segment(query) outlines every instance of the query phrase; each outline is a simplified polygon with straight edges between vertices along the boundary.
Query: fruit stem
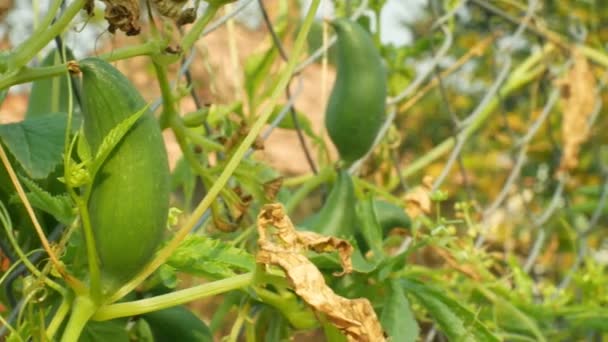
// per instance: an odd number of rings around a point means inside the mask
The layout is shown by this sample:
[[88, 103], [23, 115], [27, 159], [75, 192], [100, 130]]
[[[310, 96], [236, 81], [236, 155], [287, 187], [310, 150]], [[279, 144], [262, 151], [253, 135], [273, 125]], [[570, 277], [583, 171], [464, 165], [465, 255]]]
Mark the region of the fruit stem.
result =
[[95, 300], [99, 300], [101, 297], [101, 279], [100, 270], [94, 236], [86, 201], [80, 197], [74, 197], [75, 200], [80, 213], [83, 231], [84, 232], [89, 268], [91, 295]]
[[85, 295], [86, 296], [77, 296], [73, 302], [72, 311], [66, 327], [62, 336], [61, 342], [73, 342], [78, 341], [84, 327], [94, 313], [97, 309], [97, 306], [92, 299]]

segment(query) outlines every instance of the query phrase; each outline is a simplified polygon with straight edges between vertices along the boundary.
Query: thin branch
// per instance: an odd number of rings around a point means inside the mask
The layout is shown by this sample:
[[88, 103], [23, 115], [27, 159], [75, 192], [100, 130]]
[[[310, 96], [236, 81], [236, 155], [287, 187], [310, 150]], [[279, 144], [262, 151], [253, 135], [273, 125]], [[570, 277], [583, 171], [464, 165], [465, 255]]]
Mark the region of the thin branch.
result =
[[[294, 104], [289, 109], [293, 121], [299, 142], [308, 163], [313, 173], [317, 175], [318, 170], [313, 159], [309, 149], [308, 149], [297, 115]], [[275, 31], [264, 4], [263, 0], [258, 0], [258, 2], [264, 21], [271, 35], [275, 47], [277, 48], [282, 59], [286, 62], [290, 59], [289, 58], [280, 39]], [[290, 88], [291, 80], [290, 81], [285, 89], [286, 96], [289, 100], [292, 96]], [[291, 77], [293, 78], [296, 74]]]
[[[499, 194], [490, 205], [483, 213], [482, 228], [485, 231], [488, 227], [488, 219], [500, 206], [504, 201], [514, 182], [518, 179], [521, 169], [525, 162], [528, 144], [540, 127], [540, 123], [544, 122], [547, 118], [551, 110], [556, 103], [559, 96], [559, 90], [554, 90], [545, 105], [541, 114], [521, 141], [516, 162]], [[485, 240], [485, 236], [480, 233], [474, 246], [480, 247]]]
[[389, 97], [387, 104], [391, 105], [396, 104], [400, 102], [406, 98], [416, 90], [428, 77], [433, 71], [435, 67], [446, 54], [453, 43], [453, 36], [451, 31], [446, 28], [442, 27], [442, 29], [445, 35], [445, 39], [442, 45], [437, 53], [430, 61], [431, 65], [427, 71], [420, 74], [400, 93], [393, 97]]

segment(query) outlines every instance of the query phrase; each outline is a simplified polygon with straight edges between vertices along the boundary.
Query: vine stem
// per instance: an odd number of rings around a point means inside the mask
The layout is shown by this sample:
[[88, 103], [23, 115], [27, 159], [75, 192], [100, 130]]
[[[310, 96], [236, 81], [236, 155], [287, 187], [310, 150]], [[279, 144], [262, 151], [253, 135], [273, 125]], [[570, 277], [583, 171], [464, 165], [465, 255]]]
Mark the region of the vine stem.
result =
[[140, 300], [109, 305], [100, 307], [92, 317], [93, 320], [102, 321], [122, 317], [127, 317], [155, 311], [190, 302], [194, 300], [242, 288], [251, 284], [254, 278], [254, 272], [243, 274], [177, 291], [162, 295]]
[[[0, 200], [0, 222], [3, 225], [9, 241], [18, 257], [20, 262], [22, 262], [25, 267], [29, 271], [35, 276], [41, 279], [45, 284], [59, 293], [63, 296], [65, 296], [66, 292], [61, 285], [55, 282], [49, 278], [35, 266], [21, 248], [16, 240], [12, 230], [12, 224], [7, 210], [3, 203]], [[10, 275], [10, 268], [0, 279], [0, 284], [4, 282], [6, 276]]]
[[90, 285], [91, 296], [96, 300], [100, 299], [102, 294], [101, 291], [101, 278], [99, 262], [93, 231], [90, 220], [90, 217], [87, 206], [87, 201], [79, 197], [74, 197], [81, 217], [82, 226], [84, 234], [87, 253], [87, 257], [89, 265]]
[[[41, 79], [64, 75], [69, 70], [68, 66], [69, 62], [52, 66], [44, 67], [24, 67], [20, 69], [18, 73], [10, 73], [5, 77], [0, 79], [0, 91], [14, 85], [25, 83]], [[111, 62], [138, 56], [148, 55], [152, 55], [163, 49], [166, 45], [165, 41], [151, 40], [147, 42], [139, 45], [123, 47], [101, 55], [98, 58]]]
[[25, 207], [37, 233], [44, 249], [57, 271], [74, 290], [79, 293], [86, 293], [87, 291], [86, 286], [79, 280], [70, 275], [64, 267], [53, 251], [45, 234], [21, 185], [12, 166], [9, 161], [3, 147], [0, 144], [0, 157], [11, 180], [17, 191], [19, 198]]
[[53, 341], [54, 337], [70, 310], [70, 301], [68, 298], [64, 297], [59, 307], [53, 315], [53, 317], [46, 330], [46, 335], [49, 341]]
[[331, 168], [325, 168], [320, 170], [317, 174], [307, 179], [289, 199], [285, 205], [286, 211], [291, 214], [296, 208], [308, 194], [320, 186], [324, 183], [334, 175], [334, 170]]
[[185, 51], [190, 50], [203, 32], [204, 29], [211, 20], [219, 10], [219, 6], [210, 5], [205, 11], [204, 15], [197, 21], [183, 38], [181, 42], [181, 48]]
[[81, 333], [84, 327], [98, 307], [92, 299], [85, 295], [76, 297], [73, 303], [71, 314], [61, 339], [61, 342], [71, 342], [78, 341]]
[[217, 180], [209, 190], [207, 194], [188, 219], [172, 239], [141, 272], [115, 292], [113, 295], [108, 298], [109, 302], [115, 301], [123, 297], [143, 281], [165, 262], [168, 258], [190, 232], [197, 224], [199, 219], [210, 206], [227, 183], [249, 148], [255, 140], [272, 114], [273, 109], [280, 98], [296, 67], [300, 54], [303, 50], [307, 36], [320, 3], [320, 0], [313, 0], [294, 45], [292, 56], [280, 78], [276, 83], [265, 110], [258, 118], [252, 126], [247, 136], [245, 137], [228, 162]]
[[[16, 48], [11, 54], [8, 59], [8, 70], [16, 72], [25, 65], [45, 46], [52, 40], [63, 32], [72, 20], [84, 6], [85, 0], [75, 0], [64, 12], [62, 16], [53, 24], [49, 27], [46, 25], [41, 25], [39, 29], [27, 40]], [[54, 16], [54, 12], [48, 14]], [[62, 1], [55, 1], [60, 4]]]

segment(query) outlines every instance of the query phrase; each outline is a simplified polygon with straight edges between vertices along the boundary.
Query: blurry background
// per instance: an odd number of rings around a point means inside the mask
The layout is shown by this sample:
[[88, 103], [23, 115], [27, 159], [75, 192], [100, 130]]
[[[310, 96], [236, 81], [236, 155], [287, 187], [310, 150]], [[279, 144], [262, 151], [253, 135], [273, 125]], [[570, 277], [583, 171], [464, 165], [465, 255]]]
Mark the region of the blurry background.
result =
[[[570, 305], [579, 312], [595, 312], [608, 304], [608, 200], [608, 145], [605, 83], [607, 74], [608, 3], [604, 1], [444, 1], [325, 1], [319, 12], [319, 29], [309, 40], [311, 53], [323, 45], [322, 19], [362, 10], [361, 22], [379, 39], [390, 74], [390, 93], [395, 112], [394, 125], [363, 170], [363, 176], [396, 196], [402, 196], [429, 176], [435, 189], [443, 190], [447, 198], [438, 206], [445, 217], [471, 220], [460, 232], [465, 238], [447, 259], [432, 251], [417, 261], [422, 265], [471, 277], [487, 272], [502, 277], [512, 285], [513, 293], [504, 294], [514, 306], [530, 308], [536, 305]], [[209, 103], [228, 103], [242, 97], [243, 74], [249, 59], [272, 46], [256, 1], [241, 0], [227, 7], [226, 13], [251, 2], [230, 22], [197, 43], [199, 57], [192, 67], [196, 91]], [[302, 71], [302, 91], [297, 94], [295, 108], [309, 119], [313, 130], [321, 132], [325, 103], [335, 75], [330, 51], [328, 68], [314, 62]], [[105, 24], [98, 19], [87, 20], [83, 17], [64, 41], [73, 49], [77, 58], [106, 51], [137, 41], [142, 38], [107, 34]], [[49, 0], [0, 2], [4, 16], [0, 28], [3, 49], [26, 38], [49, 4]], [[293, 130], [276, 129], [265, 144], [265, 150], [257, 155], [288, 177], [310, 172]], [[151, 102], [160, 96], [153, 82], [153, 72], [146, 57], [117, 63]], [[264, 2], [273, 21], [287, 14], [290, 31], [297, 31], [298, 19], [309, 2], [270, 0]], [[0, 109], [0, 122], [19, 121], [27, 103], [27, 85], [15, 87]], [[571, 336], [538, 311], [536, 317], [546, 329], [555, 328], [557, 337]], [[486, 271], [476, 251], [487, 251], [501, 263]], [[469, 289], [456, 275], [446, 280], [446, 285], [468, 293]], [[172, 137], [165, 135], [173, 165], [180, 155]], [[190, 100], [181, 103], [183, 113], [195, 109]], [[607, 319], [593, 327], [605, 331]], [[542, 50], [552, 49], [550, 54], [540, 56]], [[511, 324], [497, 319], [496, 325]], [[103, 7], [97, 2], [99, 17]], [[283, 13], [285, 3], [290, 7]]]

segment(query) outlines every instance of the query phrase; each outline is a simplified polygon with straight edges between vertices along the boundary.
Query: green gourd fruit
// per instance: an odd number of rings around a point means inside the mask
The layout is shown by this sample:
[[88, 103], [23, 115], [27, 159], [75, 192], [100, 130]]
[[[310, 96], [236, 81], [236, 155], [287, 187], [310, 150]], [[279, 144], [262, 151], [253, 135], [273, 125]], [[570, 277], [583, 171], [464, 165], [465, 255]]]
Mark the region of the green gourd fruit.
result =
[[[102, 281], [106, 291], [113, 290], [136, 274], [146, 262], [150, 260], [161, 242], [166, 225], [169, 206], [170, 176], [166, 151], [158, 123], [149, 110], [142, 115], [114, 148], [95, 176], [88, 204], [89, 213], [102, 273]], [[112, 129], [124, 120], [145, 107], [146, 103], [131, 82], [110, 64], [98, 58], [87, 58], [79, 62], [82, 78], [82, 90], [84, 133], [93, 155], [97, 152], [104, 138]]]
[[356, 22], [342, 18], [331, 22], [337, 34], [337, 76], [326, 108], [325, 119], [325, 125], [332, 141], [336, 147], [342, 160], [349, 165], [361, 158], [371, 149], [385, 119], [385, 104], [387, 93], [387, 78], [382, 59], [369, 33]]
[[299, 226], [310, 229], [323, 235], [334, 236], [349, 237], [354, 234], [357, 222], [356, 209], [356, 199], [353, 182], [350, 175], [344, 170], [339, 170], [336, 180], [323, 206], [319, 212], [302, 223]]
[[208, 326], [189, 310], [183, 306], [176, 306], [170, 308], [157, 311], [146, 314], [142, 316], [149, 325], [153, 335], [155, 342], [202, 342], [213, 341], [212, 334]]

